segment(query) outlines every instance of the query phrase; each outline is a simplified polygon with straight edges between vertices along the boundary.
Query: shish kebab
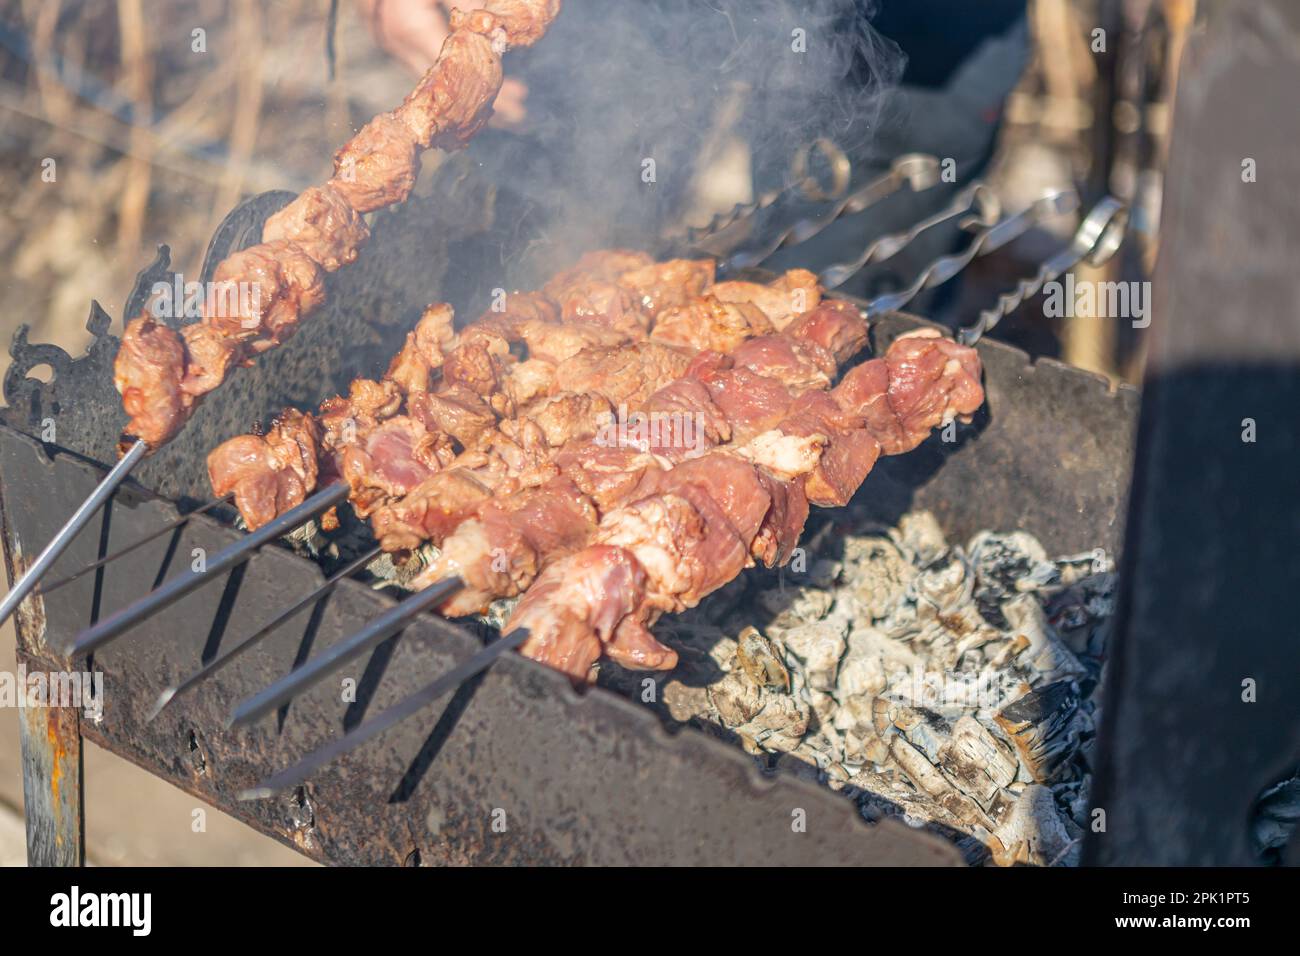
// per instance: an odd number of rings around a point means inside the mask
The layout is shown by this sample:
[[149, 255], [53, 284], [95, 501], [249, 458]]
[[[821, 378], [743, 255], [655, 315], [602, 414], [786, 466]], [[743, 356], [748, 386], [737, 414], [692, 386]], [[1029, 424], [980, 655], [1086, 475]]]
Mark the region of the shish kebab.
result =
[[461, 149], [487, 122], [503, 80], [502, 56], [508, 49], [535, 45], [559, 13], [562, 0], [488, 0], [481, 10], [450, 12], [450, 31], [437, 59], [398, 108], [375, 117], [335, 154], [334, 176], [321, 187], [310, 187], [266, 223], [260, 244], [233, 254], [215, 268], [213, 301], [229, 308], [204, 307], [202, 319], [177, 333], [147, 314], [128, 320], [115, 362], [114, 379], [128, 417], [117, 463], [28, 568], [0, 604], [0, 624], [12, 614], [135, 465], [182, 429], [204, 396], [220, 385], [232, 370], [291, 337], [299, 322], [325, 301], [324, 275], [354, 261], [370, 233], [361, 215], [407, 200], [414, 186], [424, 148]]
[[[559, 555], [538, 574], [502, 629], [504, 636], [413, 695], [291, 767], [241, 794], [242, 799], [262, 798], [297, 783], [338, 754], [405, 718], [491, 663], [502, 651], [515, 648], [580, 682], [590, 680], [591, 668], [603, 655], [629, 669], [668, 670], [676, 665], [676, 653], [656, 639], [649, 629], [660, 616], [692, 607], [757, 561], [776, 567], [791, 559], [812, 504], [843, 505], [855, 494], [881, 454], [899, 454], [917, 447], [937, 424], [968, 417], [984, 403], [980, 361], [974, 349], [945, 339], [936, 330], [926, 329], [897, 338], [885, 355], [853, 367], [830, 392], [812, 391], [795, 400], [777, 425], [741, 446], [718, 446], [675, 467], [649, 469], [600, 520], [586, 547]], [[284, 702], [288, 678], [237, 707], [231, 724], [246, 724]]]
[[[261, 524], [253, 532], [209, 558], [206, 570], [198, 574], [182, 575], [167, 581], [132, 605], [127, 606], [100, 620], [79, 635], [70, 649], [77, 653], [89, 652], [129, 629], [136, 622], [179, 599], [236, 564], [246, 561], [255, 550], [274, 538], [290, 531], [317, 515], [344, 501], [353, 491], [345, 481], [335, 481], [309, 498], [265, 524]], [[288, 417], [291, 434], [280, 445], [289, 449], [291, 458], [299, 459], [303, 466], [299, 471], [310, 480], [315, 480], [316, 461], [309, 455], [293, 448], [305, 434], [301, 429], [295, 429], [295, 425], [304, 421], [302, 414], [296, 412]], [[395, 388], [395, 382], [370, 382], [362, 380], [360, 392], [366, 395], [378, 394], [391, 396], [394, 402], [402, 402], [402, 390]], [[553, 338], [572, 338], [579, 325], [593, 333], [601, 330], [597, 324], [573, 323], [573, 328], [559, 324], [549, 325], [550, 333], [546, 338], [548, 346], [554, 346]], [[376, 431], [384, 445], [390, 438], [395, 438], [395, 444], [413, 445], [407, 440], [403, 440], [402, 432], [418, 423], [407, 416], [399, 423], [398, 434], [383, 428], [383, 424]], [[675, 355], [676, 362], [682, 369], [689, 360], [689, 355], [681, 355], [680, 351], [655, 342], [640, 342], [633, 345], [647, 350], [653, 345], [655, 354], [660, 356]], [[474, 346], [467, 353], [478, 357], [469, 361], [473, 368], [482, 371], [479, 360], [491, 357], [477, 347], [482, 333], [475, 332], [464, 345]], [[364, 468], [363, 475], [367, 475], [366, 485], [382, 485], [384, 481], [369, 481], [377, 473]], [[749, 307], [748, 312], [751, 321], [757, 319], [766, 324], [757, 308]], [[698, 263], [692, 264], [682, 260], [682, 267], [688, 266], [698, 272]], [[371, 458], [368, 452], [359, 455], [360, 463]], [[297, 501], [305, 485], [299, 484], [298, 495], [288, 502]], [[255, 447], [249, 459], [256, 459], [261, 453]], [[253, 445], [264, 445], [262, 438], [254, 438]], [[812, 281], [811, 273], [797, 271]], [[485, 376], [490, 381], [494, 380], [494, 374]], [[433, 463], [426, 460], [422, 464], [427, 467]], [[760, 288], [770, 296], [772, 291]], [[402, 364], [402, 355], [399, 356], [398, 365]], [[290, 475], [286, 469], [281, 476]], [[274, 507], [267, 516], [277, 511]], [[233, 455], [237, 460], [242, 453]], [[302, 445], [313, 444], [305, 440]], [[596, 353], [603, 350], [589, 350]], [[238, 446], [241, 440], [234, 440]], [[421, 394], [418, 398], [427, 398]]]
[[[943, 338], [927, 328], [896, 339], [885, 355], [853, 367], [829, 393], [814, 391], [795, 401], [778, 425], [742, 446], [720, 446], [677, 467], [654, 470], [623, 497], [626, 503], [605, 512], [587, 547], [561, 556], [546, 567], [528, 589], [502, 630], [504, 636], [417, 692], [241, 795], [241, 799], [261, 799], [294, 785], [342, 753], [413, 714], [514, 647], [580, 681], [589, 680], [592, 666], [603, 655], [630, 669], [668, 670], [676, 665], [676, 654], [648, 630], [661, 615], [690, 608], [759, 560], [770, 567], [788, 562], [802, 533], [810, 502], [833, 506], [848, 502], [882, 454], [900, 454], [918, 446], [936, 424], [968, 417], [984, 403], [980, 361], [974, 349]], [[248, 723], [284, 701], [274, 685], [236, 709], [232, 724]]]
[[[350, 397], [324, 402], [317, 429], [310, 416], [290, 409], [267, 435], [244, 435], [220, 445], [208, 459], [216, 490], [233, 492], [247, 525], [257, 527], [298, 502], [324, 472], [347, 473], [355, 511], [369, 518], [385, 550], [408, 550], [426, 541], [456, 549], [477, 548], [478, 558], [464, 609], [522, 590], [547, 554], [519, 554], [546, 540], [545, 530], [520, 527], [543, 513], [548, 496], [562, 503], [590, 491], [596, 512], [642, 468], [742, 436], [749, 415], [723, 394], [735, 422], [713, 404], [702, 376], [715, 388], [746, 385], [754, 396], [788, 402], [797, 390], [829, 386], [841, 363], [864, 345], [867, 326], [856, 308], [843, 301], [822, 301], [816, 276], [795, 268], [769, 284], [735, 281], [710, 284], [710, 259], [656, 264], [645, 254], [611, 251], [590, 254], [544, 287], [541, 296], [561, 301], [567, 324], [541, 321], [546, 312], [536, 293], [516, 293], [465, 331], [454, 349], [437, 345], [448, 337], [447, 306], [430, 306], [388, 371], [388, 388], [365, 379], [354, 383]], [[398, 391], [426, 420], [433, 368], [448, 365], [455, 351], [474, 344], [485, 331], [524, 338], [531, 354], [499, 377], [500, 392], [470, 395], [458, 381], [440, 395], [441, 410], [453, 412], [457, 443], [476, 446], [411, 489], [426, 467], [412, 453], [430, 437], [422, 422], [402, 413]], [[648, 313], [649, 342], [637, 321], [631, 341], [620, 347], [608, 346], [610, 315], [592, 307], [592, 290], [606, 289], [610, 278], [630, 288]], [[669, 430], [653, 430], [632, 449], [616, 440], [593, 441], [600, 420], [613, 421], [610, 398], [635, 405], [642, 418], [667, 411]], [[154, 713], [225, 666], [338, 581], [338, 576], [163, 694]], [[518, 416], [493, 430], [488, 409], [504, 398]], [[530, 471], [534, 491], [517, 496], [516, 507], [496, 503], [529, 481], [521, 470]], [[398, 432], [385, 434], [374, 396], [388, 396], [383, 413]], [[702, 366], [690, 361], [701, 345], [715, 350]], [[387, 471], [382, 481], [366, 477], [368, 468]], [[347, 442], [339, 442], [341, 423], [352, 426]], [[316, 673], [330, 662], [325, 656], [310, 663]], [[588, 510], [579, 505], [573, 515], [581, 526]], [[496, 553], [509, 576], [495, 576]]]
[[[591, 437], [591, 417], [588, 413], [585, 432], [570, 437], [556, 459], [560, 474], [503, 498], [490, 497], [490, 490], [475, 486], [466, 500], [455, 467], [432, 477], [415, 493], [380, 508], [371, 518], [382, 540], [395, 535], [399, 549], [429, 538], [442, 546], [442, 554], [412, 584], [433, 587], [426, 599], [435, 604], [445, 577], [457, 575], [467, 588], [441, 605], [441, 612], [453, 615], [481, 612], [490, 600], [522, 593], [542, 567], [564, 553], [582, 546], [596, 529], [595, 519], [646, 492], [647, 483], [684, 480], [695, 473], [701, 448], [686, 448], [678, 435], [664, 434], [654, 443], [611, 446]], [[749, 338], [728, 355], [715, 351], [700, 352], [686, 373], [637, 407], [643, 415], [668, 409], [698, 417], [711, 444], [747, 443], [737, 454], [772, 463], [791, 450], [764, 433], [788, 417], [822, 429], [808, 434], [805, 444], [825, 439], [842, 417], [824, 393], [841, 362], [857, 353], [866, 340], [866, 320], [853, 304], [830, 300], [801, 315], [784, 316], [785, 333]], [[253, 699], [236, 713], [239, 721], [251, 719], [364, 649], [371, 639], [357, 643], [343, 642], [294, 672], [293, 680]], [[861, 436], [845, 436], [808, 481], [815, 504], [845, 504], [841, 475], [857, 467], [849, 460], [867, 444]], [[665, 648], [629, 649], [622, 658], [628, 664], [666, 663]], [[884, 363], [896, 365], [894, 378], [900, 381], [918, 373], [901, 368], [921, 355], [914, 348], [909, 359], [892, 352]], [[712, 331], [698, 319], [691, 325], [706, 341], [735, 333], [734, 328]], [[943, 341], [925, 344], [925, 352], [956, 349], [964, 357], [971, 351]], [[768, 563], [784, 559], [782, 552], [762, 549]], [[807, 512], [807, 498], [789, 502], [795, 512]], [[209, 462], [221, 468], [220, 448]], [[898, 452], [910, 446], [893, 442], [888, 448]]]
[[[264, 435], [247, 434], [226, 441], [208, 456], [209, 473], [217, 496], [233, 495], [247, 527], [257, 528], [303, 500], [317, 485], [340, 479], [347, 482], [357, 515], [369, 518], [434, 474], [445, 473], [454, 457], [463, 470], [477, 451], [483, 493], [501, 491], [493, 465], [524, 471], [526, 459], [540, 467], [554, 448], [595, 430], [595, 421], [638, 392], [642, 397], [683, 374], [699, 348], [731, 347], [747, 338], [772, 333], [821, 299], [815, 276], [804, 270], [792, 270], [771, 286], [748, 283], [713, 284], [713, 260], [674, 260], [660, 265], [639, 253], [608, 251], [583, 257], [582, 280], [548, 285], [546, 293], [511, 293], [502, 312], [490, 312], [455, 336], [450, 305], [430, 305], [381, 380], [355, 379], [347, 396], [326, 400], [316, 416], [288, 408]], [[639, 281], [621, 286], [594, 278], [610, 265]], [[527, 359], [517, 360], [511, 349], [527, 350]], [[762, 301], [766, 312], [740, 297]]]
[[[689, 576], [678, 577], [687, 589], [674, 595], [671, 580], [660, 582], [659, 593], [645, 587], [645, 578], [625, 577], [620, 595], [582, 591], [584, 566], [587, 580], [605, 578], [629, 556], [644, 569], [640, 559], [690, 554], [692, 539], [702, 554], [704, 538], [687, 535], [664, 542], [640, 541], [620, 527], [643, 525], [635, 509], [656, 506], [649, 498], [631, 510], [611, 512], [602, 522], [601, 543], [552, 565], [547, 582], [540, 582], [516, 607], [503, 636], [404, 699], [241, 794], [241, 799], [262, 799], [296, 785], [338, 757], [407, 719], [490, 666], [503, 653], [533, 641], [576, 664], [599, 655], [603, 637], [618, 639], [620, 628], [628, 627], [629, 636], [638, 637], [664, 610], [661, 604], [684, 605], [723, 583], [709, 578], [709, 569], [696, 560], [693, 570], [701, 572], [693, 583]], [[1128, 214], [1123, 204], [1107, 196], [1090, 211], [1068, 246], [1041, 267], [1033, 279], [1018, 284], [1016, 294], [1001, 297], [998, 306], [982, 313], [976, 323], [960, 331], [961, 346], [973, 346], [986, 330], [1033, 291], [1085, 259], [1097, 266], [1111, 257], [1122, 241]], [[884, 425], [897, 410], [888, 398], [890, 389], [886, 386], [884, 403], [869, 397], [879, 389], [867, 383], [878, 371], [857, 373], [860, 379], [850, 386], [853, 373], [844, 377], [842, 400], [867, 399], [861, 410], [875, 409], [864, 421], [870, 431], [873, 421]], [[415, 596], [391, 610], [382, 629], [377, 621], [366, 629], [378, 638], [390, 634], [420, 611]], [[962, 258], [945, 257], [926, 271], [941, 281]], [[650, 560], [648, 567], [673, 569], [668, 562]], [[656, 505], [666, 511], [671, 498], [660, 496]], [[568, 583], [569, 593], [565, 594], [566, 574], [580, 575]], [[613, 595], [613, 608], [599, 606]], [[968, 398], [978, 406], [983, 397], [972, 395]], [[413, 608], [410, 614], [400, 614], [404, 604]], [[663, 583], [669, 584], [666, 602]]]
[[[126, 632], [130, 627], [249, 558], [260, 547], [342, 502], [351, 493], [347, 484], [336, 481], [240, 541], [230, 545], [209, 560], [205, 571], [172, 578], [134, 603], [102, 619], [76, 637], [68, 646], [69, 653], [85, 653]], [[963, 210], [976, 210], [969, 220], [981, 228], [965, 251], [935, 260], [910, 287], [881, 298], [882, 308], [899, 308], [921, 289], [945, 281], [976, 255], [991, 250], [1020, 234], [1046, 210], [1040, 203], [1013, 217], [995, 223], [996, 203], [990, 201], [987, 187], [973, 183], [950, 207], [944, 218], [957, 215]], [[720, 294], [725, 287], [742, 305], [755, 295], [772, 300], [772, 292], [750, 282], [720, 283], [712, 289]], [[574, 318], [602, 313], [603, 306], [593, 304], [586, 295], [579, 294]], [[677, 324], [684, 335], [698, 318], [690, 308], [673, 319], [665, 318], [665, 325]], [[681, 267], [696, 269], [699, 261], [681, 260], [652, 267], [652, 274], [646, 279], [654, 289], [655, 270]], [[736, 310], [729, 304], [725, 310], [717, 301], [703, 301], [706, 313], [726, 311], [736, 318]], [[580, 289], [586, 286], [581, 280], [584, 264], [580, 262], [575, 276], [567, 276], [562, 288], [576, 278]], [[784, 279], [799, 273], [798, 283], [805, 286], [811, 274], [803, 270], [792, 270]], [[450, 594], [460, 585], [455, 581], [447, 581], [436, 589]], [[649, 312], [656, 312], [654, 297], [641, 294]], [[782, 289], [786, 302], [798, 290]], [[419, 600], [430, 601], [434, 595], [426, 592]], [[885, 250], [877, 254], [886, 258], [891, 251]]]
[[[520, 651], [583, 682], [602, 654], [630, 669], [670, 670], [676, 665], [676, 653], [653, 638], [647, 626], [663, 612], [684, 610], [758, 560], [771, 567], [789, 562], [812, 504], [830, 507], [846, 504], [881, 454], [901, 454], [919, 445], [933, 427], [970, 416], [983, 402], [978, 353], [928, 329], [896, 340], [884, 356], [853, 367], [835, 388], [788, 389], [776, 380], [746, 373], [734, 379], [734, 360], [716, 353], [701, 353], [699, 378], [721, 402], [712, 406], [712, 419], [740, 440], [718, 443], [704, 452], [666, 457], [634, 446], [600, 450], [600, 471], [576, 468], [557, 480], [482, 503], [463, 516], [455, 532], [443, 538], [441, 554], [410, 585], [428, 590], [428, 603], [450, 617], [481, 612], [493, 598], [525, 595], [503, 631], [514, 636], [530, 632]], [[248, 723], [281, 704], [386, 635], [366, 632], [336, 644], [236, 708], [232, 724]], [[442, 590], [449, 579], [460, 578], [465, 588], [449, 596]], [[562, 607], [574, 608], [575, 619], [558, 616]]]

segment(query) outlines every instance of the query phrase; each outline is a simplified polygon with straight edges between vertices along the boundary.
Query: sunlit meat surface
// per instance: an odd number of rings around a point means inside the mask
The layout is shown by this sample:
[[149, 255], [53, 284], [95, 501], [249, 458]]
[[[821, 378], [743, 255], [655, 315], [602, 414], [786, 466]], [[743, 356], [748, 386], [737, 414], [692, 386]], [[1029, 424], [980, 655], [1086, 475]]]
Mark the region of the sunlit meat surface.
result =
[[241, 361], [243, 351], [238, 342], [226, 336], [211, 326], [200, 322], [185, 326], [181, 331], [187, 357], [184, 378], [180, 387], [187, 396], [196, 397], [203, 395], [220, 385], [232, 367]]
[[263, 227], [262, 237], [265, 242], [292, 241], [325, 271], [332, 272], [355, 261], [360, 248], [369, 239], [369, 231], [364, 221], [338, 190], [327, 185], [320, 187], [311, 187], [266, 221]]
[[682, 376], [692, 360], [692, 351], [656, 342], [645, 342], [622, 348], [589, 348], [559, 363], [556, 370], [555, 387], [562, 392], [593, 391], [603, 395], [615, 404], [639, 404], [665, 384]]
[[692, 299], [682, 305], [670, 308], [660, 314], [651, 333], [652, 339], [665, 343], [729, 353], [747, 339], [770, 332], [774, 329], [766, 315], [757, 307], [747, 303], [725, 303], [710, 294]]
[[234, 493], [236, 503], [250, 530], [257, 528], [302, 502], [316, 483], [320, 435], [318, 426], [310, 416], [290, 411], [274, 423], [265, 436], [245, 435], [223, 444], [209, 456], [208, 465], [214, 491], [219, 497]]
[[634, 301], [644, 314], [652, 318], [658, 318], [664, 310], [683, 306], [689, 301], [705, 293], [714, 283], [716, 264], [713, 259], [675, 259], [660, 263], [653, 263], [623, 272], [617, 278], [618, 285], [631, 292]]
[[709, 290], [713, 296], [725, 303], [744, 303], [756, 306], [765, 314], [775, 329], [779, 331], [784, 330], [796, 317], [816, 308], [821, 301], [821, 290], [816, 276], [805, 269], [791, 269], [770, 284], [741, 281], [729, 281], [718, 283]]
[[807, 516], [807, 503], [844, 504], [860, 486], [883, 448], [900, 452], [912, 449], [938, 424], [971, 414], [983, 403], [979, 358], [973, 350], [925, 332], [897, 339], [885, 356], [853, 369], [833, 392], [810, 391], [793, 399], [781, 421], [746, 445], [718, 448], [673, 469], [645, 471], [629, 503], [604, 511], [591, 545], [548, 564], [515, 609], [506, 627], [530, 628], [522, 652], [584, 681], [602, 654], [625, 666], [659, 669], [675, 665], [675, 654], [655, 640], [648, 629], [660, 615], [691, 607], [756, 559], [776, 563], [787, 560]]
[[322, 269], [295, 243], [284, 239], [256, 245], [234, 254], [220, 264], [213, 273], [213, 293], [204, 312], [204, 322], [228, 337], [243, 342], [250, 351], [258, 352], [279, 344], [291, 337], [302, 315], [314, 309], [324, 301], [325, 294]]
[[449, 150], [462, 148], [487, 122], [503, 80], [500, 50], [495, 50], [487, 37], [468, 30], [461, 30], [450, 33], [437, 60], [426, 72], [416, 87], [395, 113], [412, 135], [415, 143], [423, 148], [434, 146]]
[[181, 389], [186, 373], [186, 352], [180, 335], [152, 318], [145, 316], [127, 324], [114, 366], [114, 383], [132, 423], [130, 434], [142, 439], [152, 446], [164, 443], [172, 437], [184, 423], [191, 398]]

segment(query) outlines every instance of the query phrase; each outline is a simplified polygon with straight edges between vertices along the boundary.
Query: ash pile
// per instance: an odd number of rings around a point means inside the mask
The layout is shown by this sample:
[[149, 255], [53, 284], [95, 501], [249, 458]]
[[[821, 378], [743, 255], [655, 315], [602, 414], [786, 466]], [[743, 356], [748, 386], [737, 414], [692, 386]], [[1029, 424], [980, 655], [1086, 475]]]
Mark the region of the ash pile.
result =
[[661, 623], [658, 630], [682, 655], [678, 669], [656, 684], [606, 663], [599, 683], [653, 705], [671, 722], [690, 723], [740, 744], [766, 767], [786, 767], [854, 798], [867, 820], [896, 815], [911, 825], [935, 830], [954, 840], [972, 864], [1076, 865], [1089, 819], [1088, 794], [1107, 621], [1114, 609], [1115, 581], [1112, 562], [1102, 551], [1052, 558], [1030, 534], [980, 532], [963, 546], [948, 542], [929, 512], [913, 512], [891, 529], [840, 521], [826, 524], [784, 572], [747, 574], [687, 614]]

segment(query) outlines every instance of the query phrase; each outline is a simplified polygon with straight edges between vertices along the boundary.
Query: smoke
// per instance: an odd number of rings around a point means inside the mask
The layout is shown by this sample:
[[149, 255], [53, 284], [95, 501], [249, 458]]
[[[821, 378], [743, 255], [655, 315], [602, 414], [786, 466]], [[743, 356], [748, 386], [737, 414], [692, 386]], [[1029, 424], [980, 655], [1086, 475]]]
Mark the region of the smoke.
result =
[[540, 274], [591, 248], [618, 245], [646, 248], [680, 216], [699, 169], [699, 158], [725, 125], [749, 143], [759, 190], [782, 186], [795, 150], [825, 135], [854, 157], [868, 151], [888, 95], [902, 70], [904, 57], [895, 45], [874, 32], [869, 23], [870, 4], [856, 0], [565, 0], [561, 15], [538, 46], [507, 59], [507, 71], [527, 82], [529, 120], [522, 133], [484, 136], [473, 153], [499, 185], [523, 195], [535, 230], [525, 271]]

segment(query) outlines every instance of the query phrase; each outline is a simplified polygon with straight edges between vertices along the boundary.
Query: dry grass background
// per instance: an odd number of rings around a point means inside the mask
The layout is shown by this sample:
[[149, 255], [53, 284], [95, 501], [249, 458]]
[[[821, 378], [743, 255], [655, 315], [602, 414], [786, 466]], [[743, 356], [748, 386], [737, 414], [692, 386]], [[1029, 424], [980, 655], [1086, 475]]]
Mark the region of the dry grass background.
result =
[[[410, 76], [376, 47], [351, 2], [340, 2], [336, 37], [337, 79], [330, 81], [325, 51], [329, 3], [319, 0], [8, 0], [0, 19], [11, 42], [0, 45], [0, 290], [9, 306], [0, 318], [0, 340], [6, 343], [19, 322], [32, 324], [32, 341], [48, 341], [78, 352], [87, 340], [84, 324], [90, 299], [98, 299], [116, 320], [135, 274], [152, 259], [157, 242], [170, 244], [175, 266], [196, 275], [205, 243], [221, 219], [244, 195], [272, 188], [296, 189], [327, 177], [333, 150], [350, 136], [354, 124], [399, 101], [411, 84]], [[55, 160], [55, 182], [41, 180], [44, 160]], [[13, 49], [13, 33], [27, 37], [28, 57]], [[204, 30], [206, 53], [193, 50], [193, 30]]]

